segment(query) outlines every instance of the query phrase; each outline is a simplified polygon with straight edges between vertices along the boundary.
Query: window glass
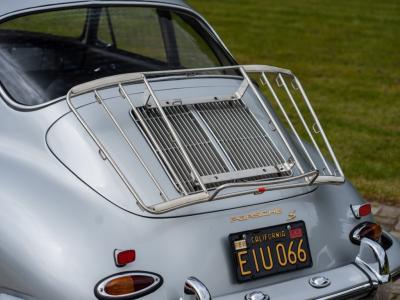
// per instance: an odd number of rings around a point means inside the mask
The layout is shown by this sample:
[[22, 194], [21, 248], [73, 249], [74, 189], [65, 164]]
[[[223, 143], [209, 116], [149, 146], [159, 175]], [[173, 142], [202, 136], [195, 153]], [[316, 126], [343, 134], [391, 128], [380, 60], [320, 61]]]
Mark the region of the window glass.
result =
[[224, 50], [207, 31], [202, 23], [193, 17], [181, 12], [161, 7], [117, 6], [105, 6], [86, 7], [44, 12], [18, 17], [0, 24], [0, 83], [14, 100], [25, 105], [36, 105], [63, 96], [75, 85], [103, 77], [126, 73], [228, 65], [233, 62]]
[[52, 35], [56, 36], [76, 38], [76, 39], [80, 38], [83, 33], [84, 26], [86, 18], [86, 9], [76, 9], [70, 10], [54, 11], [50, 12], [33, 14], [11, 20], [0, 25], [0, 29], [4, 30], [5, 29], [39, 33]]
[[212, 49], [210, 48], [205, 39], [200, 36], [198, 32], [195, 31], [195, 27], [183, 19], [184, 16], [173, 14], [173, 21], [176, 38], [177, 46], [179, 54], [179, 58], [181, 65], [187, 68], [208, 67], [219, 65], [220, 63], [218, 59]]
[[115, 37], [114, 30], [111, 21], [110, 7], [109, 9], [108, 7], [103, 9], [101, 15], [100, 13], [99, 27], [97, 31], [97, 38], [99, 41], [108, 45], [113, 45], [115, 41]]
[[[161, 61], [166, 62], [166, 57], [163, 38], [156, 9], [139, 7], [132, 9], [127, 9], [123, 7], [111, 7], [109, 10], [111, 22], [113, 28], [118, 49]], [[102, 16], [102, 23], [104, 27], [106, 16], [105, 12]]]

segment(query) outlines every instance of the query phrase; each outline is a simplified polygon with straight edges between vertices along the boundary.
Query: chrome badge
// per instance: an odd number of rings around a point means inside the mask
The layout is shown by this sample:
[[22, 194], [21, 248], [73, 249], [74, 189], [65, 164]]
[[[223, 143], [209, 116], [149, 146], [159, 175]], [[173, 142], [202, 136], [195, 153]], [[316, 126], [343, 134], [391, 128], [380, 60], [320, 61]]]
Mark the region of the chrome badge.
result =
[[309, 280], [309, 284], [313, 287], [316, 288], [324, 288], [330, 285], [331, 283], [329, 279], [327, 277], [323, 276], [315, 276], [317, 277], [313, 277]]
[[296, 210], [293, 210], [288, 213], [288, 218], [287, 220], [289, 221], [295, 219], [296, 219]]
[[282, 213], [282, 209], [280, 208], [272, 208], [274, 209], [266, 210], [255, 211], [245, 215], [235, 216], [231, 217], [230, 220], [231, 223], [237, 222], [246, 221], [263, 217], [268, 217], [274, 215], [281, 215]]
[[245, 300], [268, 300], [270, 299], [268, 295], [264, 294], [264, 293], [259, 291], [255, 291], [245, 295]]

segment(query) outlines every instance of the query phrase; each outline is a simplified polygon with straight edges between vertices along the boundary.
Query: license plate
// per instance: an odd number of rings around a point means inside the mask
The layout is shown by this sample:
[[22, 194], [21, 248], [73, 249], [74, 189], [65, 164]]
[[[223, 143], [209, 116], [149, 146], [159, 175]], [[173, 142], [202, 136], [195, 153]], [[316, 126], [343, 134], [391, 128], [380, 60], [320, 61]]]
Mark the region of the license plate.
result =
[[233, 256], [236, 275], [238, 282], [244, 282], [275, 274], [311, 267], [312, 263], [305, 224], [303, 221], [296, 222], [231, 234], [229, 236]]

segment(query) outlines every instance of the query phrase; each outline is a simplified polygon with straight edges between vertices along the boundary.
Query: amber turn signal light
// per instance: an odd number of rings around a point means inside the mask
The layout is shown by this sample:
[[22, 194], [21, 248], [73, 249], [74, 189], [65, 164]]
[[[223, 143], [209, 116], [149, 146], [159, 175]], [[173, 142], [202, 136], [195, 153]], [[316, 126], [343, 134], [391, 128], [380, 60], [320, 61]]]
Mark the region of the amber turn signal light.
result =
[[113, 300], [114, 299], [133, 299], [138, 298], [153, 292], [161, 286], [162, 282], [162, 278], [158, 275], [153, 273], [147, 272], [127, 272], [114, 275], [105, 279], [99, 283], [96, 287], [95, 292], [98, 299], [110, 299], [111, 296]]
[[368, 238], [374, 241], [379, 242], [381, 239], [382, 233], [382, 229], [380, 225], [375, 223], [369, 222], [365, 222], [358, 225], [354, 228], [350, 234], [350, 238], [352, 242], [359, 245], [362, 238]]

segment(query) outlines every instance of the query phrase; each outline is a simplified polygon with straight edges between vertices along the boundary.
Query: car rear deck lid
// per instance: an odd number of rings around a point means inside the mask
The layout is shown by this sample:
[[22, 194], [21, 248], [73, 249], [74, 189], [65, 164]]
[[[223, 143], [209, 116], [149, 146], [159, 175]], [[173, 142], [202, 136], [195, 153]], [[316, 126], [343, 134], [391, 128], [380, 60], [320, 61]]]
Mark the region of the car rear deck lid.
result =
[[[115, 77], [103, 79], [98, 89], [94, 81], [84, 85], [93, 88], [92, 93], [86, 88], [73, 88], [68, 94], [67, 103], [89, 138], [97, 145], [100, 155], [107, 168], [113, 168], [125, 188], [142, 210], [152, 214], [158, 214], [199, 203], [252, 194], [259, 195], [261, 190], [271, 192], [277, 190], [304, 187], [317, 183], [340, 183], [344, 180], [339, 165], [330, 165], [323, 156], [308, 127], [306, 128], [315, 147], [312, 154], [295, 130], [297, 146], [289, 139], [282, 126], [246, 73], [262, 73], [262, 82], [273, 90], [266, 74], [278, 75], [277, 86], [285, 88], [288, 95], [292, 96], [286, 81], [293, 77], [296, 81], [292, 89], [302, 89], [300, 84], [289, 71], [267, 66], [235, 66], [203, 69], [150, 72], [132, 75], [132, 81]], [[77, 98], [90, 97], [98, 102], [94, 106], [79, 108]], [[215, 76], [208, 73], [237, 69], [243, 76]], [[128, 155], [113, 151], [121, 151], [122, 147], [126, 147], [135, 163], [128, 163]], [[314, 134], [324, 134], [314, 114], [318, 130]], [[333, 160], [337, 163], [329, 144], [325, 141]], [[162, 85], [166, 87], [173, 85], [175, 89], [159, 90]], [[299, 110], [300, 120], [307, 126]], [[184, 82], [185, 88], [175, 88]], [[209, 75], [190, 75], [205, 72]], [[132, 87], [141, 91], [133, 92]], [[142, 176], [135, 175], [132, 169]], [[208, 81], [208, 89], [204, 83]], [[296, 108], [295, 100], [291, 99]], [[189, 88], [188, 83], [194, 85]]]

